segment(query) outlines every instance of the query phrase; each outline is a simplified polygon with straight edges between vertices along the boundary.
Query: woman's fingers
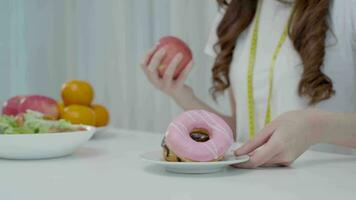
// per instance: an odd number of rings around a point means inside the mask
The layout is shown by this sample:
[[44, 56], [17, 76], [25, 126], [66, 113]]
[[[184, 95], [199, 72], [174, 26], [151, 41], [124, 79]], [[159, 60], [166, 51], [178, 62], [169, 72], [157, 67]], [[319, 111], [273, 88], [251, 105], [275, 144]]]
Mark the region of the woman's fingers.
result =
[[175, 83], [177, 88], [179, 88], [183, 86], [186, 80], [194, 65], [194, 62], [192, 61], [190, 61], [185, 68], [181, 73], [177, 79]]
[[280, 153], [276, 155], [268, 161], [263, 164], [262, 167], [273, 167], [278, 166], [278, 164], [281, 160], [281, 154], [283, 153]]
[[266, 163], [280, 153], [280, 148], [278, 148], [278, 144], [279, 145], [275, 140], [270, 140], [258, 149], [256, 151], [250, 158], [250, 159], [248, 162], [235, 165], [234, 164], [235, 167], [244, 168], [255, 168], [260, 166]]
[[178, 54], [174, 56], [174, 57], [166, 69], [164, 74], [163, 76], [163, 80], [165, 84], [166, 89], [170, 88], [172, 84], [174, 74], [177, 67], [179, 65], [183, 58], [183, 54], [179, 53]]
[[156, 72], [158, 67], [160, 64], [166, 53], [166, 48], [162, 48], [155, 53], [154, 54], [148, 65], [148, 69], [153, 72]]
[[146, 56], [142, 62], [141, 65], [142, 70], [143, 70], [146, 75], [148, 79], [155, 87], [160, 88], [162, 87], [158, 73], [156, 69], [165, 55], [166, 51], [165, 47], [157, 51], [157, 45], [155, 46], [149, 50]]
[[255, 150], [251, 152], [247, 154], [247, 155], [251, 157], [252, 156], [256, 153], [257, 150]]
[[277, 123], [275, 122], [273, 122], [268, 125], [252, 140], [246, 143], [246, 144], [239, 148], [235, 151], [235, 155], [239, 156], [240, 155], [244, 155], [249, 153], [255, 150], [259, 147], [266, 143], [269, 139], [277, 127]]
[[[149, 70], [147, 65], [145, 63], [145, 59], [141, 64], [141, 68], [150, 82], [156, 87], [159, 88], [161, 87], [160, 80], [160, 79], [157, 72], [155, 71], [151, 71]], [[149, 56], [146, 57], [149, 58]]]
[[160, 79], [157, 72], [153, 72], [148, 70], [147, 66], [146, 66], [142, 64], [141, 67], [149, 81], [156, 87], [159, 88], [161, 87]]
[[159, 77], [158, 71], [157, 69], [161, 63], [166, 54], [166, 48], [162, 48], [157, 51], [157, 45], [149, 50], [146, 56], [141, 63], [141, 67], [151, 83], [155, 85], [158, 88], [162, 90], [169, 91], [175, 88], [178, 88], [183, 86], [186, 79], [193, 66], [193, 61], [189, 62], [185, 68], [176, 80], [174, 80], [174, 75], [178, 65], [180, 64], [183, 59], [183, 54], [179, 53], [175, 55], [170, 63], [167, 67], [164, 73], [163, 77]]
[[146, 55], [141, 63], [141, 66], [146, 66], [146, 67], [148, 66], [150, 61], [157, 49], [158, 45], [153, 46], [151, 49], [149, 49]]
[[286, 167], [291, 165], [292, 161], [289, 161], [286, 157], [284, 153], [285, 152], [282, 152], [278, 154], [261, 166], [264, 167], [270, 167], [274, 166], [277, 167], [275, 166], [282, 167]]

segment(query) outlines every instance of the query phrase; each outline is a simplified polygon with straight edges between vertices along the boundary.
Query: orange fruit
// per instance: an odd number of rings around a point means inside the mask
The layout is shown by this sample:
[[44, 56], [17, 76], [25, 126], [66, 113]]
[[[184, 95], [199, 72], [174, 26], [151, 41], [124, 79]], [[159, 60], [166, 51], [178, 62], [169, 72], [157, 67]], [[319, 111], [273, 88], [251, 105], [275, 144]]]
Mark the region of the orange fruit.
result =
[[61, 95], [65, 105], [67, 106], [70, 105], [75, 104], [79, 105], [90, 106], [94, 97], [94, 91], [92, 86], [88, 82], [80, 80], [72, 80], [63, 84], [61, 90]]
[[94, 110], [95, 114], [95, 120], [96, 118], [95, 126], [100, 127], [105, 126], [109, 123], [110, 117], [108, 110], [102, 105], [97, 104], [93, 104], [95, 105], [92, 105], [92, 109]]
[[60, 116], [61, 118], [64, 114], [64, 112], [65, 106], [63, 102], [59, 102], [57, 103], [58, 105]]
[[64, 109], [64, 112], [62, 118], [74, 124], [81, 124], [94, 126], [95, 124], [95, 114], [94, 110], [89, 107], [80, 105], [70, 105]]

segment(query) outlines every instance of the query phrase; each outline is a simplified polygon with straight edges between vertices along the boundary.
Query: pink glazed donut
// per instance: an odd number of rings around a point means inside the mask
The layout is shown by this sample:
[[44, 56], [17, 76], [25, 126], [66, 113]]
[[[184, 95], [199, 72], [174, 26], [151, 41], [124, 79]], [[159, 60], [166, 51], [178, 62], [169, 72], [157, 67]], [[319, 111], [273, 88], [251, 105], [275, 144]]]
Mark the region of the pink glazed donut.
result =
[[191, 162], [202, 162], [217, 161], [223, 159], [224, 154], [233, 143], [233, 134], [231, 128], [227, 125], [225, 121], [215, 114], [202, 110], [192, 110], [183, 113], [171, 122], [165, 135], [162, 145], [164, 148], [164, 157], [166, 161]]

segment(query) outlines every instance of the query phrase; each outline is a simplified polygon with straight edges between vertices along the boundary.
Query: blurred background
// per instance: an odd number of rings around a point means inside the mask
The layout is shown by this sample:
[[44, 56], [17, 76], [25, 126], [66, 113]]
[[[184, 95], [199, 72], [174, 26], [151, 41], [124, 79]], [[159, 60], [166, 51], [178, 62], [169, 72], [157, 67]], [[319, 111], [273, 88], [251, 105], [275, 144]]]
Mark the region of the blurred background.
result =
[[19, 94], [40, 94], [59, 99], [61, 84], [70, 79], [81, 79], [89, 81], [95, 88], [95, 101], [106, 105], [111, 113], [111, 125], [118, 128], [163, 132], [172, 118], [182, 111], [171, 100], [150, 85], [140, 68], [139, 64], [146, 52], [162, 35], [175, 35], [186, 41], [190, 46], [194, 54], [196, 66], [189, 78], [188, 82], [194, 89], [197, 95], [210, 104], [223, 112], [228, 112], [228, 104], [225, 98], [220, 99], [219, 104], [215, 104], [211, 99], [209, 93], [211, 75], [210, 71], [213, 60], [203, 52], [212, 24], [218, 10], [215, 0], [40, 0], [0, 0], [0, 104], [10, 97]]

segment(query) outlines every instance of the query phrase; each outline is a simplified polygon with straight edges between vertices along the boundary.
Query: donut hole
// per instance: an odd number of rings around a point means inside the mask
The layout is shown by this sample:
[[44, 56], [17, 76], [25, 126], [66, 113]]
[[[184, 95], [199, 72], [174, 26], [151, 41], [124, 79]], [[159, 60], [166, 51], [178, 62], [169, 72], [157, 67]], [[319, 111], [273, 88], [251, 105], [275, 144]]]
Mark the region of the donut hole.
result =
[[205, 129], [201, 128], [195, 128], [190, 132], [190, 136], [194, 141], [199, 142], [205, 142], [209, 140], [210, 139], [209, 135], [209, 131]]

